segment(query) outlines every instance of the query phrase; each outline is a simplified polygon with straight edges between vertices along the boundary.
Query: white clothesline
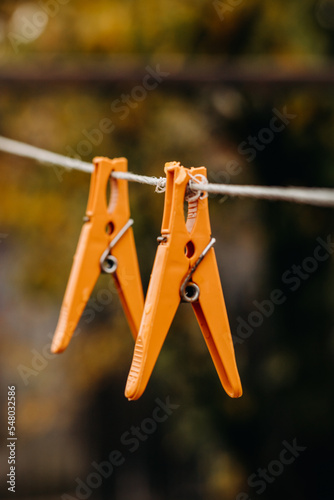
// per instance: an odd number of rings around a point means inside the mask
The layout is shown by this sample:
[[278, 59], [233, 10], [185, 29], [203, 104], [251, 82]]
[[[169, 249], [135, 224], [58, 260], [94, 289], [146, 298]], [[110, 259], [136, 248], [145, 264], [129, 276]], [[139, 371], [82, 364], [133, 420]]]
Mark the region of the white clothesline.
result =
[[[243, 197], [272, 200], [278, 200], [320, 206], [334, 207], [334, 189], [319, 188], [255, 186], [206, 183], [200, 183], [190, 180], [190, 189], [193, 191], [201, 191], [225, 195], [232, 197]], [[0, 151], [23, 157], [30, 158], [47, 165], [54, 165], [63, 167], [67, 169], [73, 169], [89, 173], [93, 173], [93, 164], [57, 154], [26, 144], [0, 136]], [[123, 179], [134, 182], [155, 186], [157, 192], [161, 192], [165, 189], [166, 180], [163, 176], [159, 178], [134, 174], [130, 172], [114, 172], [112, 175], [116, 178]]]

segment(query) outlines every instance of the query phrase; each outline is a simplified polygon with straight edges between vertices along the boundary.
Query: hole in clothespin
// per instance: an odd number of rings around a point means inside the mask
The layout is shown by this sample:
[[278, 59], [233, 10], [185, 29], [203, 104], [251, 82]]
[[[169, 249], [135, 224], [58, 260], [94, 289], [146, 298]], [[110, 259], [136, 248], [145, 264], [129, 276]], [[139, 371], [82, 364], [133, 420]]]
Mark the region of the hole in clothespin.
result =
[[114, 224], [111, 222], [109, 222], [106, 226], [105, 230], [107, 234], [111, 235], [114, 231]]
[[186, 245], [184, 249], [185, 255], [189, 258], [190, 258], [194, 255], [195, 251], [195, 249], [194, 245], [192, 241], [189, 241]]

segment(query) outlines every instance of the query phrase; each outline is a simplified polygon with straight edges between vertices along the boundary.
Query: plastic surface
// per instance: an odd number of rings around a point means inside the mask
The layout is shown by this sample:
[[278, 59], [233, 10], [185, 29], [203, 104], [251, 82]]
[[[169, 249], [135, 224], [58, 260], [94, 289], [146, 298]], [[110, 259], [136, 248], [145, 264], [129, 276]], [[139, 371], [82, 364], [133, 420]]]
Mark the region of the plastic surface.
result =
[[[89, 197], [85, 220], [81, 233], [63, 302], [58, 323], [52, 344], [51, 352], [60, 353], [66, 349], [101, 272], [100, 259], [107, 249], [111, 242], [129, 221], [130, 213], [127, 181], [115, 179], [110, 177], [113, 171], [127, 172], [127, 161], [124, 157], [111, 160], [104, 158], [94, 158], [94, 164], [95, 168], [91, 180]], [[134, 338], [136, 338], [142, 315], [144, 301], [140, 273], [132, 228], [130, 227], [109, 252], [117, 261], [118, 265], [113, 277], [123, 307]], [[107, 206], [107, 186], [110, 181], [111, 187], [111, 196]]]
[[[191, 175], [200, 174], [206, 176], [205, 167], [187, 169], [174, 162], [165, 164], [167, 179], [161, 241], [158, 247], [144, 307], [144, 311], [136, 343], [131, 367], [124, 395], [131, 400], [139, 399], [145, 389], [181, 299], [180, 294], [180, 286], [189, 272], [211, 240], [211, 231], [208, 208], [208, 198], [203, 198], [189, 203], [187, 223], [184, 216], [184, 204], [186, 189]], [[198, 301], [191, 303], [222, 384], [228, 395], [235, 398], [242, 396], [242, 389], [236, 364], [232, 340], [214, 249], [211, 248], [193, 274], [192, 280], [200, 289]]]

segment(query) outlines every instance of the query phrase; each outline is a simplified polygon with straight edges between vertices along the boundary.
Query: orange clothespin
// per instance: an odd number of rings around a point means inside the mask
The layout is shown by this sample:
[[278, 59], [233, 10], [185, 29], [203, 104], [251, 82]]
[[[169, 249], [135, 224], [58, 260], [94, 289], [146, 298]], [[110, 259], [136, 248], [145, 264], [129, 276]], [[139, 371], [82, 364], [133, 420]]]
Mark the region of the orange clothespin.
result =
[[[135, 339], [139, 328], [143, 309], [144, 299], [132, 227], [133, 221], [130, 217], [130, 213], [127, 181], [111, 177], [112, 172], [127, 172], [127, 161], [124, 157], [111, 160], [104, 158], [94, 158], [94, 168], [91, 180], [89, 198], [86, 213], [71, 272], [64, 298], [58, 323], [51, 347], [52, 352], [59, 353], [66, 349], [98, 278], [101, 272], [112, 274], [115, 281], [116, 287], [133, 335]], [[110, 202], [107, 198], [107, 188], [109, 181], [111, 190]]]
[[158, 247], [144, 307], [144, 311], [136, 343], [131, 367], [124, 395], [131, 400], [139, 399], [145, 389], [172, 321], [181, 300], [191, 303], [222, 384], [228, 395], [235, 398], [242, 396], [242, 389], [236, 364], [233, 345], [213, 245], [215, 241], [211, 236], [207, 197], [200, 194], [188, 199], [188, 217], [186, 223], [184, 216], [184, 202], [189, 181], [196, 176], [206, 177], [206, 167], [186, 169], [178, 163], [166, 163], [165, 170], [167, 177], [166, 191], [161, 236], [157, 239], [160, 243]]

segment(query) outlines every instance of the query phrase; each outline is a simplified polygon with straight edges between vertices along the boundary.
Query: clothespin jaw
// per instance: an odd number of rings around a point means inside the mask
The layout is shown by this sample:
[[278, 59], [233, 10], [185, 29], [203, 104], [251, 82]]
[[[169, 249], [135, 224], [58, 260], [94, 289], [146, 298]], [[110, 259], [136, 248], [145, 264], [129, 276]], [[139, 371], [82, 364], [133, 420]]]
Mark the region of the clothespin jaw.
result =
[[199, 193], [199, 197], [188, 198], [188, 215], [186, 223], [184, 217], [184, 202], [190, 179], [198, 175], [207, 177], [205, 167], [187, 169], [174, 162], [166, 164], [165, 169], [167, 178], [164, 211], [161, 234], [145, 302], [144, 310], [125, 391], [126, 397], [131, 400], [138, 399], [144, 391], [181, 299], [191, 303], [222, 384], [229, 396], [236, 398], [242, 396], [242, 389], [236, 364], [233, 345], [214, 249], [212, 240], [207, 198]]
[[[127, 181], [111, 177], [112, 172], [127, 172], [127, 161], [124, 157], [111, 160], [100, 157], [94, 159], [94, 172], [92, 173], [88, 203], [84, 223], [79, 240], [69, 280], [62, 305], [58, 323], [51, 347], [52, 352], [59, 353], [66, 349], [92, 292], [98, 278], [102, 271], [113, 275], [114, 281], [132, 333], [135, 339], [139, 329], [143, 308], [144, 301], [140, 274], [133, 233], [131, 226], [133, 222], [130, 218], [130, 213]], [[109, 182], [111, 193], [110, 202], [107, 198], [107, 188]]]

